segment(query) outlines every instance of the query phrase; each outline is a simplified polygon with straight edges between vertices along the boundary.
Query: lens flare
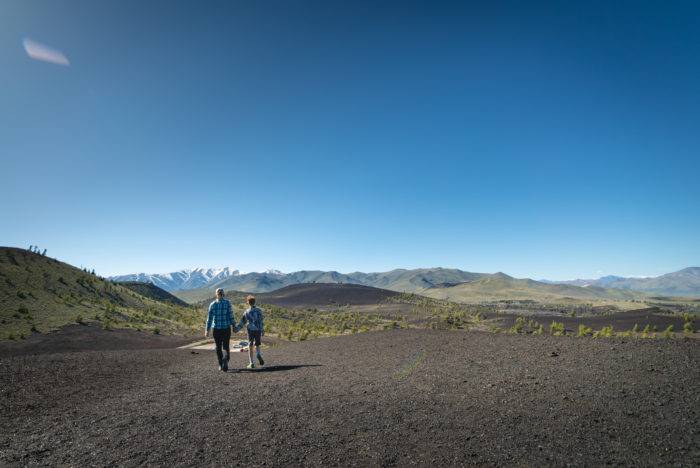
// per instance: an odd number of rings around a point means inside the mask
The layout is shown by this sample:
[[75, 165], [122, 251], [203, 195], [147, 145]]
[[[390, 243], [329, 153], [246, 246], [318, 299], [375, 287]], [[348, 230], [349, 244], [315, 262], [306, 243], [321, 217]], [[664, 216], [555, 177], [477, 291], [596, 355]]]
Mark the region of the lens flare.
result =
[[70, 64], [69, 60], [62, 52], [28, 38], [23, 39], [24, 48], [29, 57], [33, 59], [46, 62], [64, 66], [69, 66]]

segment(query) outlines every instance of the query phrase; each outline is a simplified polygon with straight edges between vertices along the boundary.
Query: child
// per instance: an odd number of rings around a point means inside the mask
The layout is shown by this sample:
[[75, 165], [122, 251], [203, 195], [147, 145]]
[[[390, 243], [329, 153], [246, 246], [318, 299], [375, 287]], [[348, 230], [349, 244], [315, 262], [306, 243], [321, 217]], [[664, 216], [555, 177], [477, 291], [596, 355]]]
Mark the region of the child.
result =
[[255, 306], [255, 296], [249, 295], [246, 299], [249, 307], [244, 313], [235, 330], [238, 331], [247, 323], [247, 329], [249, 345], [249, 362], [248, 369], [255, 369], [254, 358], [254, 346], [257, 352], [257, 359], [260, 365], [264, 365], [264, 361], [261, 352], [261, 337], [264, 333], [263, 313], [261, 309]]

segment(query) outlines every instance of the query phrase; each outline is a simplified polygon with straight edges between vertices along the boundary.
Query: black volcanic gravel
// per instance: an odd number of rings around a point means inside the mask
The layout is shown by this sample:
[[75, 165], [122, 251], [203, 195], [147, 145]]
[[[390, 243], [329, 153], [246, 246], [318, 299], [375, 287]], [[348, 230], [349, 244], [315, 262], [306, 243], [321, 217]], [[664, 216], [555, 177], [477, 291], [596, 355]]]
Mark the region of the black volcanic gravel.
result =
[[10, 340], [0, 341], [0, 357], [43, 354], [61, 352], [123, 350], [169, 348], [174, 348], [191, 343], [194, 339], [203, 338], [199, 334], [195, 338], [191, 337], [168, 335], [156, 335], [151, 332], [122, 329], [105, 330], [96, 325], [70, 325], [49, 333], [34, 333], [28, 338], [24, 340], [8, 341]]
[[[700, 465], [700, 444], [698, 436], [700, 347], [697, 340], [632, 340], [510, 335], [455, 331], [399, 330], [284, 344], [267, 350], [268, 366], [260, 371], [217, 372], [212, 352], [181, 350], [100, 351], [1, 358], [0, 363], [0, 465], [246, 465], [444, 465], [467, 464], [508, 465]], [[245, 363], [243, 354], [233, 354], [232, 366], [240, 369]]]
[[259, 303], [276, 305], [283, 307], [320, 307], [332, 305], [376, 305], [392, 297], [400, 295], [400, 293], [394, 291], [355, 284], [317, 283], [305, 283], [287, 286], [269, 293], [259, 294], [257, 298]]

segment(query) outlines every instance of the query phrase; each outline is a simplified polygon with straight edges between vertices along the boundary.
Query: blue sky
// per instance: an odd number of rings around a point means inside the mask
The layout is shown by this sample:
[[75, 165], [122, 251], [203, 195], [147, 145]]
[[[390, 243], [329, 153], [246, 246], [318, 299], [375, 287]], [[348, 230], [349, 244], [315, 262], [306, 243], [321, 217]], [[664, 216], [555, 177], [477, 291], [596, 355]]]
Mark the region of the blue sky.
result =
[[[0, 2], [0, 154], [2, 171], [0, 245], [46, 247], [52, 256], [106, 275], [141, 271], [164, 272], [191, 266], [232, 265], [244, 271], [326, 269], [348, 272], [439, 266], [482, 272], [503, 271], [518, 277], [561, 279], [606, 275], [657, 275], [700, 263], [700, 9], [695, 2], [394, 2], [270, 1], [260, 2], [9, 1]], [[21, 44], [26, 37], [60, 50], [70, 59], [70, 67], [30, 59]]]

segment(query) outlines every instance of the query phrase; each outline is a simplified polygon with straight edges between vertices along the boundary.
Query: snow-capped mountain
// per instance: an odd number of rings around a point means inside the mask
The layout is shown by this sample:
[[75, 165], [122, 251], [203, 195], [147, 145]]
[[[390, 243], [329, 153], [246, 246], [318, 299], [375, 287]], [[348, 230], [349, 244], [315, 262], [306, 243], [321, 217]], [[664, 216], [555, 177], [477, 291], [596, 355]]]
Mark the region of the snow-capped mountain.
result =
[[184, 289], [192, 289], [201, 287], [209, 283], [219, 282], [234, 276], [239, 275], [239, 271], [229, 267], [224, 267], [220, 268], [200, 268], [186, 269], [175, 272], [159, 274], [154, 274], [140, 273], [109, 277], [110, 280], [120, 282], [130, 281], [149, 282], [167, 291], [172, 291]]

